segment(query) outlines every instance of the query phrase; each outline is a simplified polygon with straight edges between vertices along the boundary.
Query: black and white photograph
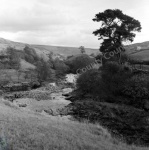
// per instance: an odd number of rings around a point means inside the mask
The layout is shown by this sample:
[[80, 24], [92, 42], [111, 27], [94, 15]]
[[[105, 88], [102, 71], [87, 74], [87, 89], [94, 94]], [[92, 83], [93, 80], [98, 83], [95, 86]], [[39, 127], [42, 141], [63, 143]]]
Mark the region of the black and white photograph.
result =
[[149, 0], [0, 0], [0, 150], [149, 150]]

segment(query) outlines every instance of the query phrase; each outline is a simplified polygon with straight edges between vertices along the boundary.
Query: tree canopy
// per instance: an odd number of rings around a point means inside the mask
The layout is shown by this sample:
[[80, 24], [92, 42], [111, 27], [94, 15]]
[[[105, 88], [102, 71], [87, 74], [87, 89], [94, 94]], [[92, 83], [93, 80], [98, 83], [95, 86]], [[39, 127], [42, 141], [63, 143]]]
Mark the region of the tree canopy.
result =
[[79, 48], [81, 53], [84, 54], [85, 52], [85, 47], [84, 46], [80, 46]]
[[108, 9], [103, 12], [98, 12], [100, 13], [96, 14], [94, 19], [93, 20], [93, 21], [100, 22], [101, 24], [100, 28], [93, 32], [94, 35], [99, 37], [99, 41], [100, 40], [104, 41], [101, 44], [100, 51], [104, 53], [104, 52], [108, 52], [114, 50], [119, 47], [122, 46], [122, 42], [130, 41], [131, 42], [133, 41], [136, 35], [134, 32], [140, 32], [141, 30], [141, 25], [139, 21], [127, 15], [123, 14], [123, 13], [121, 10], [117, 9]]

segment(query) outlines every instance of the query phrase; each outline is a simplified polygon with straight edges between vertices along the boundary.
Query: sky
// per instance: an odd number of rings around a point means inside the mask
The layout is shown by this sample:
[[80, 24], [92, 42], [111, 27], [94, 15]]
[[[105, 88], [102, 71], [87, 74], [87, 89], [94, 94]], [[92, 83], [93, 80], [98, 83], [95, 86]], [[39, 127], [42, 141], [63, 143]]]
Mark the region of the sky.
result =
[[59, 46], [63, 46], [78, 47], [82, 46], [92, 48], [99, 48], [101, 41], [98, 40], [98, 37], [93, 35], [92, 32], [99, 28], [100, 24], [96, 22], [92, 21], [96, 14], [103, 11], [107, 9], [119, 9], [123, 11], [123, 13], [135, 18], [141, 22], [142, 30], [141, 32], [136, 34], [136, 37], [133, 43], [149, 41], [149, 0], [0, 0], [0, 37], [19, 42], [22, 42], [30, 44], [51, 45]]

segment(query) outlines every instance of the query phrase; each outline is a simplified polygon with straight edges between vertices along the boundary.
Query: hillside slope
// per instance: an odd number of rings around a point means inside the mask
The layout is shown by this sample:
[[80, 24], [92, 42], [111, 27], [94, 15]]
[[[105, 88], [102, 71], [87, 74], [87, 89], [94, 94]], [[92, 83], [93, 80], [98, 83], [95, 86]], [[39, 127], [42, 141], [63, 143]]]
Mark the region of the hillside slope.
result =
[[[56, 46], [42, 45], [32, 45], [33, 47], [41, 50], [49, 51], [60, 54], [64, 56], [68, 56], [80, 54], [80, 50], [76, 47], [68, 47]], [[100, 52], [99, 51], [98, 49], [85, 48], [86, 53], [90, 55], [90, 54], [95, 53], [95, 54]]]
[[[22, 49], [26, 46], [24, 45], [28, 45], [33, 48], [34, 48], [39, 55], [45, 55], [45, 56], [51, 52], [56, 53], [54, 54], [59, 54], [66, 57], [72, 55], [80, 54], [80, 50], [76, 47], [66, 47], [58, 46], [42, 45], [35, 45], [23, 43], [17, 42], [12, 41], [1, 38], [0, 39], [0, 51], [4, 50], [5, 49], [9, 46], [14, 47], [19, 50], [24, 50]], [[86, 53], [89, 54], [95, 53], [95, 54], [99, 52], [99, 50], [97, 49], [86, 48]]]
[[0, 148], [3, 147], [13, 150], [51, 150], [147, 150], [147, 148], [138, 148], [134, 146], [128, 146], [117, 141], [111, 138], [109, 134], [103, 128], [98, 125], [87, 124], [85, 123], [80, 123], [57, 117], [45, 116], [41, 114], [22, 110], [13, 105], [8, 102], [4, 101], [0, 98], [0, 139], [1, 137]]
[[[47, 59], [47, 55], [51, 52], [53, 52], [55, 55], [63, 57], [67, 57], [68, 56], [80, 54], [80, 49], [79, 51], [78, 47], [67, 47], [59, 46], [41, 45], [29, 44], [17, 42], [12, 41], [1, 38], [0, 39], [0, 51], [4, 50], [9, 46], [14, 47], [19, 50], [23, 50], [23, 48], [27, 45], [35, 49], [36, 53], [40, 56], [42, 55], [45, 59]], [[127, 55], [130, 55], [136, 59], [147, 60], [149, 60], [149, 41], [147, 41], [145, 42], [132, 44], [125, 46]], [[99, 49], [85, 48], [87, 54], [93, 54], [91, 53], [97, 54], [99, 53]]]
[[146, 42], [133, 44], [126, 46], [126, 53], [132, 57], [132, 58], [143, 61], [149, 61], [149, 41]]

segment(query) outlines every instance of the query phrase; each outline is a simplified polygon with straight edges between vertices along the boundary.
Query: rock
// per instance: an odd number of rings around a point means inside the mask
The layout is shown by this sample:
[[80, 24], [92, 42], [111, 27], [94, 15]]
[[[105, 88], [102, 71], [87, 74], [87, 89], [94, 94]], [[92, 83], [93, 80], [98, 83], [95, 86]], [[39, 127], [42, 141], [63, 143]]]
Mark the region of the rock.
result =
[[28, 105], [26, 104], [19, 104], [19, 107], [26, 107]]
[[53, 110], [51, 109], [47, 109], [49, 110], [44, 110], [44, 112], [46, 112], [48, 114], [53, 116]]

